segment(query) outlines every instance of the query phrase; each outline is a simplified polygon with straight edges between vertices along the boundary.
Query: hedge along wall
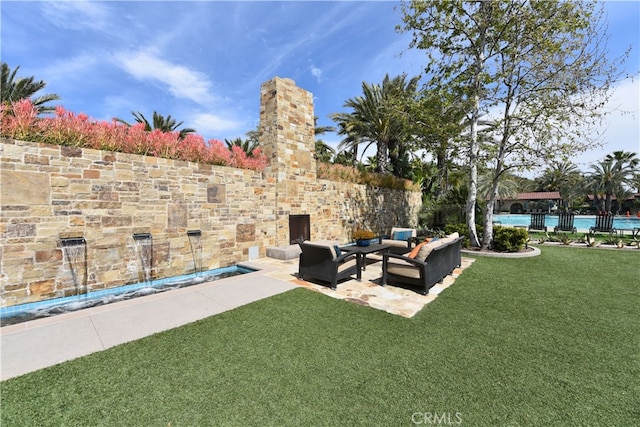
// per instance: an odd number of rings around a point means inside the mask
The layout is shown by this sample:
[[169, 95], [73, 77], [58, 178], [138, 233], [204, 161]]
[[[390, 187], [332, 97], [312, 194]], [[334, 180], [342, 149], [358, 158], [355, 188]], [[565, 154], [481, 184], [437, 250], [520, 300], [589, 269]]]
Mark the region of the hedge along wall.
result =
[[[160, 278], [193, 273], [196, 269], [187, 230], [201, 230], [202, 269], [230, 266], [248, 259], [250, 255], [265, 256], [266, 247], [288, 245], [288, 218], [290, 214], [310, 214], [312, 239], [333, 239], [347, 241], [354, 226], [361, 224], [373, 227], [379, 224], [388, 231], [392, 225], [415, 225], [420, 204], [420, 193], [389, 190], [316, 179], [314, 153], [312, 97], [288, 79], [275, 78], [263, 85], [261, 96], [261, 144], [270, 157], [270, 167], [261, 172], [135, 155], [3, 139], [0, 144], [0, 231], [2, 238], [0, 249], [0, 305], [6, 306], [139, 282], [144, 279], [139, 246], [132, 236], [139, 233], [151, 233], [153, 245], [152, 277]], [[86, 240], [86, 272], [71, 272], [61, 246], [62, 238], [81, 238]]]

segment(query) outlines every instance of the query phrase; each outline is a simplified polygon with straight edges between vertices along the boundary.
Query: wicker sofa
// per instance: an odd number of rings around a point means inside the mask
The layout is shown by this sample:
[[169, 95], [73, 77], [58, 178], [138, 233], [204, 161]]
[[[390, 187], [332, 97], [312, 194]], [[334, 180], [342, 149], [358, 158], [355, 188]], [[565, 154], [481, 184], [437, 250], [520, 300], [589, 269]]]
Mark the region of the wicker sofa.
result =
[[411, 258], [412, 254], [402, 255], [387, 253], [383, 255], [383, 274], [381, 284], [384, 286], [391, 282], [419, 289], [421, 293], [426, 295], [431, 287], [440, 282], [456, 268], [461, 265], [461, 248], [464, 237], [460, 237], [457, 232], [447, 237], [424, 244], [419, 249], [415, 250], [415, 256]]

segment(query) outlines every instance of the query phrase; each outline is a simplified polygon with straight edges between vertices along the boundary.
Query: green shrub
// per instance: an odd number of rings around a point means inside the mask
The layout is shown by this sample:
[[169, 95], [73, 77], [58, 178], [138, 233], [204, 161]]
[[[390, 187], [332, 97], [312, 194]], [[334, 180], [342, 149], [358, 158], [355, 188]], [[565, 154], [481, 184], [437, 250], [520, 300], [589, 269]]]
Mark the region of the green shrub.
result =
[[[466, 223], [452, 223], [445, 225], [444, 230], [445, 234], [450, 234], [456, 232], [458, 232], [461, 236], [465, 235], [469, 235]], [[476, 231], [478, 235], [482, 235], [483, 231], [483, 226], [480, 224], [476, 224]]]
[[[463, 244], [464, 247], [469, 247], [470, 244], [468, 228], [466, 223], [451, 223], [444, 226], [444, 234], [448, 235], [458, 231], [459, 235], [465, 237]], [[483, 232], [483, 226], [479, 224], [476, 224], [476, 231], [480, 240]]]
[[468, 235], [468, 229], [466, 224], [462, 223], [453, 223], [449, 224], [445, 224], [444, 231], [447, 235], [452, 233], [457, 232], [462, 236]]
[[511, 228], [496, 226], [493, 230], [493, 235], [492, 248], [497, 251], [504, 252], [517, 252], [523, 249], [528, 239], [528, 231], [523, 228]]

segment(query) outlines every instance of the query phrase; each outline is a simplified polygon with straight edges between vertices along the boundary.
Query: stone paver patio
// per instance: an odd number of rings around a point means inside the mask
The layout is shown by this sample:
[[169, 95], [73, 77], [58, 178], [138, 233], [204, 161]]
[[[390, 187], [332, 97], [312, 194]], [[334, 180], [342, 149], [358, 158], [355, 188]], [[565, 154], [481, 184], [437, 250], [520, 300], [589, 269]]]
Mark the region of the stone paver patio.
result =
[[452, 275], [447, 276], [443, 281], [431, 288], [428, 295], [422, 295], [411, 290], [389, 285], [384, 287], [379, 285], [382, 274], [382, 262], [380, 261], [367, 265], [366, 270], [362, 272], [362, 278], [360, 282], [354, 279], [339, 283], [335, 291], [329, 287], [313, 282], [304, 281], [297, 278], [298, 264], [298, 259], [285, 261], [268, 258], [262, 258], [253, 262], [257, 264], [266, 264], [277, 268], [274, 272], [266, 274], [275, 278], [288, 281], [296, 285], [339, 299], [385, 311], [392, 314], [410, 318], [419, 312], [427, 304], [436, 299], [441, 292], [453, 284], [458, 276], [476, 260], [473, 258], [463, 257], [461, 267], [455, 269]]

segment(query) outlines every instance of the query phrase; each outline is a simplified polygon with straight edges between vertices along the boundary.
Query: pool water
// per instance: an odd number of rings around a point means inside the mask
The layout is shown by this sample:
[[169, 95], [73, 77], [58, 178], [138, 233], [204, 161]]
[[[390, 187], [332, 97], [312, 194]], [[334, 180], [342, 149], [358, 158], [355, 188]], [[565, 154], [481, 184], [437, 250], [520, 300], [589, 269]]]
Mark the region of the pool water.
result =
[[90, 292], [86, 294], [77, 295], [0, 308], [0, 326], [5, 326], [56, 315], [91, 307], [103, 305], [166, 291], [190, 286], [207, 282], [249, 273], [256, 271], [242, 266], [232, 266], [192, 274], [161, 279], [97, 291]]
[[[529, 226], [531, 222], [531, 218], [529, 214], [499, 214], [493, 216], [493, 221], [502, 223], [500, 225], [519, 226]], [[613, 227], [616, 229], [632, 229], [636, 227], [640, 227], [640, 218], [616, 216], [613, 221]], [[587, 231], [596, 224], [596, 216], [592, 215], [576, 215], [574, 218], [574, 225], [578, 230]], [[558, 223], [558, 215], [547, 214], [545, 220], [545, 225], [552, 230]]]

